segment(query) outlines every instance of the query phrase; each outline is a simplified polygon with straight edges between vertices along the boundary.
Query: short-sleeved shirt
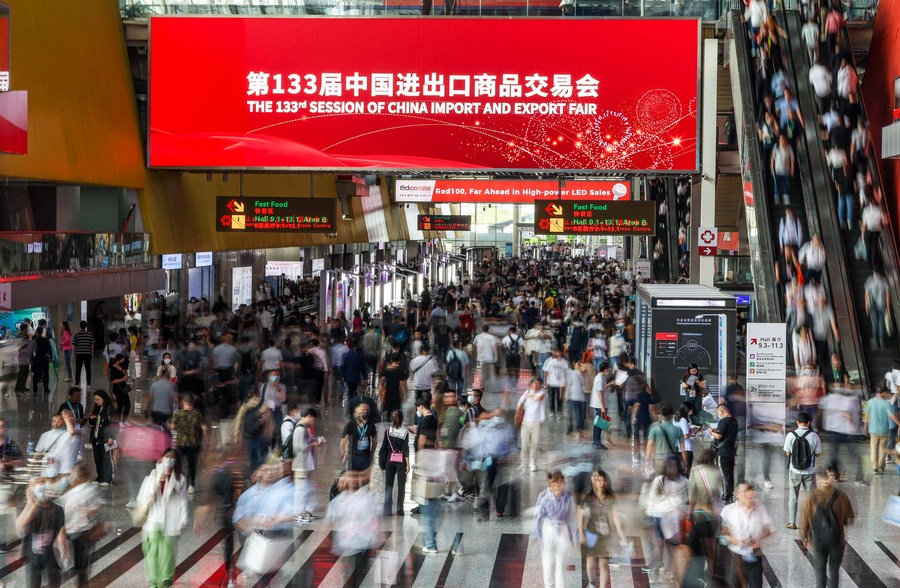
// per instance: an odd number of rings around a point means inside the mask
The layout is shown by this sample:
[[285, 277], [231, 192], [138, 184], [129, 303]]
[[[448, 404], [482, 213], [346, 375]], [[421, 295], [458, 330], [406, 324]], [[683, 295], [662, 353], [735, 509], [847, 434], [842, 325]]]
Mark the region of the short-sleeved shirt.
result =
[[367, 456], [372, 454], [373, 449], [375, 445], [375, 440], [377, 432], [375, 427], [370, 421], [360, 426], [355, 419], [348, 422], [343, 431], [343, 436], [349, 436], [349, 448], [351, 454], [359, 456], [363, 455]]
[[444, 412], [440, 430], [440, 436], [441, 446], [445, 448], [455, 448], [458, 446], [459, 434], [462, 428], [463, 412], [456, 406], [452, 406]]
[[202, 418], [199, 412], [192, 408], [179, 410], [173, 415], [172, 420], [176, 434], [178, 447], [190, 447], [192, 448], [201, 446], [202, 433], [201, 426], [202, 422]]
[[717, 443], [717, 455], [724, 457], [732, 457], [736, 455], [736, 441], [738, 430], [738, 425], [737, 420], [733, 417], [729, 416], [720, 420], [718, 424], [717, 432], [724, 437]]
[[436, 442], [438, 430], [438, 423], [436, 418], [433, 413], [427, 415], [421, 419], [416, 433], [415, 444], [417, 450], [419, 450], [419, 438], [425, 436], [424, 449], [436, 447]]
[[789, 459], [790, 472], [799, 474], [808, 475], [816, 473], [816, 456], [822, 452], [822, 448], [820, 438], [815, 432], [808, 429], [808, 428], [799, 428], [795, 431], [787, 434], [785, 438], [783, 449], [787, 454], [792, 454], [794, 446], [798, 441], [798, 437], [804, 437], [809, 444], [812, 458], [809, 467], [804, 470], [799, 470], [793, 466], [792, 460]]
[[655, 458], [660, 459], [666, 459], [670, 455], [680, 452], [680, 441], [683, 437], [681, 430], [670, 422], [661, 420], [649, 429], [648, 440], [654, 441]]
[[93, 334], [88, 331], [80, 331], [73, 336], [72, 341], [76, 356], [77, 355], [90, 355], [92, 351], [92, 346], [95, 340]]
[[868, 419], [868, 429], [870, 434], [879, 435], [888, 435], [891, 421], [890, 416], [893, 412], [890, 402], [880, 397], [876, 397], [869, 401], [867, 405]]
[[226, 369], [232, 367], [239, 362], [240, 355], [236, 348], [231, 345], [226, 343], [222, 343], [214, 347], [212, 352], [214, 361], [214, 367], [217, 369]]

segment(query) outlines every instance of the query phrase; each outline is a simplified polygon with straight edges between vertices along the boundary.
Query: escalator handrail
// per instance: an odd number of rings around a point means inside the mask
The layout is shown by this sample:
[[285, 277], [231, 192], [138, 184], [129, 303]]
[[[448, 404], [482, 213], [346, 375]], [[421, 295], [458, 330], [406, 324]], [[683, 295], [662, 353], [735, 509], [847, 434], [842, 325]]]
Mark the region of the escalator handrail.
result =
[[[889, 292], [900, 293], [900, 261], [896, 242], [894, 238], [893, 222], [885, 201], [886, 196], [881, 178], [880, 165], [875, 153], [875, 146], [872, 140], [870, 123], [862, 96], [862, 83], [858, 79], [856, 88], [857, 96], [860, 107], [860, 115], [864, 121], [869, 134], [868, 163], [872, 176], [872, 184], [873, 192], [877, 190], [881, 195], [882, 201], [881, 205], [884, 218], [879, 245], [881, 249], [884, 274], [890, 286]], [[857, 61], [851, 49], [848, 27], [845, 23], [841, 30], [841, 44], [847, 48], [848, 57], [858, 72]], [[900, 296], [894, 294], [891, 298], [891, 310], [895, 319], [900, 317]]]
[[740, 93], [744, 120], [738, 122], [744, 129], [744, 148], [742, 156], [742, 167], [747, 161], [751, 162], [749, 172], [754, 194], [753, 210], [758, 233], [759, 263], [754, 265], [754, 257], [751, 251], [751, 270], [756, 265], [761, 265], [758, 271], [753, 272], [755, 285], [754, 290], [761, 321], [770, 322], [784, 322], [785, 314], [774, 277], [774, 242], [773, 219], [770, 215], [767, 185], [763, 170], [768, 170], [768, 165], [763, 160], [761, 146], [757, 137], [757, 121], [758, 106], [754, 97], [755, 86], [750, 66], [749, 42], [740, 11], [734, 9], [731, 13], [731, 29], [738, 57], [736, 60], [740, 82], [747, 91]]
[[800, 44], [800, 16], [798, 11], [782, 9], [781, 17], [788, 34], [784, 41], [788, 50], [786, 62], [788, 73], [793, 79], [798, 101], [806, 123], [803, 132], [803, 141], [798, 143], [800, 153], [798, 159], [810, 237], [815, 233], [819, 234], [828, 253], [828, 261], [823, 282], [826, 290], [826, 297], [832, 306], [842, 343], [840, 347], [845, 368], [849, 371], [857, 369], [861, 383], [870, 382], [867, 366], [860, 351], [862, 343], [856, 302], [850, 284], [849, 266], [844, 245], [844, 237], [838, 225], [835, 188], [830, 179], [829, 169], [823, 156], [822, 138], [819, 131], [817, 106], [807, 77], [799, 75], [801, 70], [806, 74], [805, 59], [806, 51]]

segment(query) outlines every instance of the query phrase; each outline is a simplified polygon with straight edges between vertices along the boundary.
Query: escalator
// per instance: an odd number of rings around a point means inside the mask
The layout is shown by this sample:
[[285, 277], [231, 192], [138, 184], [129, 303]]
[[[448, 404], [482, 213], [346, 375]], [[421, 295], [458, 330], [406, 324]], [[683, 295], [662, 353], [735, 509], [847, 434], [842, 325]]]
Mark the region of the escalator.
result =
[[[866, 260], [858, 261], [853, 250], [860, 237], [859, 227], [844, 231], [838, 226], [836, 201], [837, 196], [825, 158], [825, 143], [819, 131], [818, 108], [813, 89], [808, 81], [810, 65], [806, 53], [800, 42], [801, 15], [795, 11], [788, 11], [783, 15], [788, 36], [789, 56], [793, 66], [801, 109], [807, 124], [806, 138], [808, 159], [804, 170], [813, 184], [813, 193], [823, 238], [828, 254], [828, 264], [832, 301], [842, 337], [842, 351], [846, 367], [852, 372], [854, 364], [859, 376], [859, 382], [868, 387], [879, 384], [895, 358], [898, 340], [896, 332], [886, 340], [885, 349], [876, 349], [873, 342], [873, 329], [865, 308], [865, 284], [872, 273]], [[897, 254], [890, 225], [883, 227], [880, 247], [882, 263], [891, 293], [898, 292]], [[869, 166], [875, 190], [881, 190], [877, 162], [870, 148]], [[892, 296], [892, 316], [899, 317], [896, 296]], [[843, 45], [851, 56], [846, 28], [843, 32]], [[854, 218], [860, 219], [858, 206]], [[860, 116], [865, 119], [865, 111]]]

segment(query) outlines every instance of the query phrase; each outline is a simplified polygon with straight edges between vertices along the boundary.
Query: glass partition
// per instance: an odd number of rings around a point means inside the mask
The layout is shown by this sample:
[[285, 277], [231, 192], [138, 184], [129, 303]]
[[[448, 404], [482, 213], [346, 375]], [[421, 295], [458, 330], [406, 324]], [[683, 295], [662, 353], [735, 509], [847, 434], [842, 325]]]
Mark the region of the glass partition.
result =
[[151, 266], [153, 259], [150, 254], [150, 234], [142, 233], [60, 233], [38, 232], [1, 232], [0, 237], [0, 275], [9, 276], [56, 272], [68, 272], [144, 266]]
[[122, 11], [124, 19], [165, 14], [200, 15], [267, 15], [274, 16], [297, 15], [346, 16], [375, 15], [386, 16], [413, 15], [519, 16], [654, 17], [696, 17], [710, 21], [717, 20], [726, 11], [735, 7], [740, 0], [249, 0], [124, 0]]

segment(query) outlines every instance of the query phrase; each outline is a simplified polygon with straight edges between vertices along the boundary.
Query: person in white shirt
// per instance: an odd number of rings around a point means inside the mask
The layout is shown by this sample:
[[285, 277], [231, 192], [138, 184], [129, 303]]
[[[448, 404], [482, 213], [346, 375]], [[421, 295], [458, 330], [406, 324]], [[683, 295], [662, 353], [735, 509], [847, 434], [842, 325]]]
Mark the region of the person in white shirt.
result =
[[593, 447], [596, 449], [604, 450], [608, 447], [602, 443], [602, 433], [603, 429], [597, 426], [597, 418], [606, 419], [608, 411], [607, 396], [607, 379], [609, 372], [609, 365], [607, 361], [601, 361], [593, 381], [589, 405], [594, 411], [593, 442]]
[[51, 422], [51, 429], [40, 436], [34, 452], [44, 454], [48, 465], [44, 474], [47, 478], [72, 472], [81, 449], [82, 443], [80, 431], [76, 428], [74, 416], [70, 410], [64, 409], [61, 413], [52, 417]]
[[541, 325], [537, 325], [526, 333], [526, 341], [530, 341], [533, 346], [533, 359], [537, 376], [546, 382], [546, 377], [543, 371], [543, 365], [550, 356], [552, 345], [552, 337], [548, 325], [544, 321]]
[[415, 391], [415, 399], [417, 400], [422, 397], [425, 393], [431, 393], [433, 379], [433, 375], [438, 371], [440, 367], [435, 357], [431, 355], [427, 347], [423, 345], [420, 350], [420, 354], [411, 360], [409, 366], [409, 373], [413, 380], [413, 387]]
[[569, 406], [569, 421], [567, 429], [567, 434], [574, 434], [580, 439], [584, 432], [585, 408], [586, 396], [585, 391], [593, 382], [593, 368], [591, 364], [577, 362], [569, 371], [566, 387], [566, 395]]
[[809, 80], [815, 91], [819, 112], [823, 114], [828, 110], [829, 100], [832, 94], [832, 74], [822, 63], [817, 63], [810, 68]]
[[482, 327], [482, 332], [475, 337], [473, 341], [476, 351], [476, 356], [477, 362], [480, 367], [481, 381], [481, 387], [487, 391], [491, 390], [495, 379], [497, 366], [499, 361], [499, 348], [501, 343], [499, 338], [490, 332], [489, 325], [485, 324]]
[[752, 588], [761, 588], [763, 584], [762, 578], [761, 545], [764, 540], [773, 534], [773, 524], [770, 516], [765, 507], [756, 500], [755, 490], [752, 484], [742, 480], [735, 492], [736, 502], [726, 505], [721, 511], [722, 533], [728, 548], [732, 553], [732, 563], [730, 570], [729, 585], [748, 586]]
[[274, 340], [269, 340], [268, 342], [269, 346], [265, 349], [263, 351], [260, 356], [260, 370], [264, 373], [268, 371], [280, 369], [282, 364], [283, 356], [281, 350], [277, 348]]
[[545, 419], [545, 407], [546, 391], [539, 378], [533, 377], [530, 382], [529, 388], [522, 394], [518, 402], [517, 410], [522, 406], [524, 410], [521, 429], [521, 452], [523, 467], [527, 457], [530, 471], [534, 472], [538, 469], [536, 464], [542, 426]]
[[307, 523], [317, 518], [312, 512], [315, 507], [315, 489], [312, 479], [312, 473], [316, 467], [315, 449], [323, 441], [322, 437], [316, 438], [311, 434], [319, 415], [318, 411], [312, 407], [305, 407], [299, 413], [299, 418], [292, 430], [293, 457], [291, 465], [294, 480], [295, 492], [295, 499], [294, 503], [295, 519], [298, 523]]
[[550, 404], [551, 417], [558, 421], [561, 415], [569, 369], [568, 361], [561, 357], [560, 349], [554, 347], [550, 356], [545, 362], [542, 369], [548, 389]]
[[[797, 417], [797, 429], [787, 434], [784, 443], [784, 453], [789, 459], [789, 477], [791, 488], [789, 499], [789, 522], [786, 527], [793, 530], [797, 529], [796, 520], [800, 488], [802, 484], [808, 495], [816, 485], [816, 460], [821, 454], [822, 449], [820, 437], [814, 431], [810, 430], [811, 417], [807, 412], [800, 412]], [[808, 443], [810, 452], [808, 462], [805, 467], [801, 467], [804, 453], [800, 448], [802, 443], [801, 438]]]
[[826, 262], [826, 257], [824, 245], [818, 233], [813, 235], [811, 240], [802, 245], [798, 253], [798, 261], [807, 268], [806, 276], [806, 280], [813, 283], [820, 283], [824, 266]]
[[803, 26], [801, 30], [801, 36], [806, 47], [809, 63], [816, 63], [818, 60], [819, 38], [820, 34], [818, 25], [812, 16]]
[[875, 260], [878, 259], [879, 240], [881, 235], [883, 224], [884, 214], [880, 205], [870, 198], [865, 203], [861, 213], [861, 236], [864, 240], [866, 247], [866, 257], [870, 267], [874, 267]]

